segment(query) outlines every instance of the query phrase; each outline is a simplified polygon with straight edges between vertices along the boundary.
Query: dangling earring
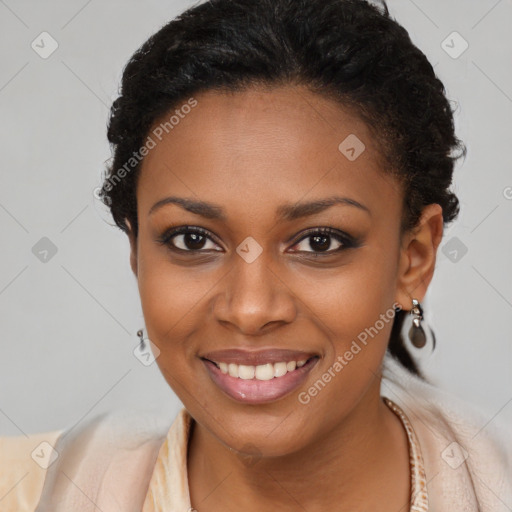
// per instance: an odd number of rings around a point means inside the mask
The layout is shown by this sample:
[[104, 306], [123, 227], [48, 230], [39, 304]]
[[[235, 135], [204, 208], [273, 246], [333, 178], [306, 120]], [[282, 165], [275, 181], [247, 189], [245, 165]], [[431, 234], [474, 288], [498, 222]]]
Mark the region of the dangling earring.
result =
[[[408, 336], [412, 344], [417, 348], [423, 348], [426, 344], [426, 335], [421, 323], [423, 319], [423, 310], [420, 304], [417, 299], [412, 298], [412, 304], [413, 306], [410, 312], [414, 317], [412, 323], [411, 327], [409, 331]], [[435, 345], [435, 339], [434, 342]]]
[[137, 331], [137, 335], [140, 339], [140, 344], [139, 348], [141, 352], [145, 350], [145, 343], [143, 335], [143, 330], [141, 329]]

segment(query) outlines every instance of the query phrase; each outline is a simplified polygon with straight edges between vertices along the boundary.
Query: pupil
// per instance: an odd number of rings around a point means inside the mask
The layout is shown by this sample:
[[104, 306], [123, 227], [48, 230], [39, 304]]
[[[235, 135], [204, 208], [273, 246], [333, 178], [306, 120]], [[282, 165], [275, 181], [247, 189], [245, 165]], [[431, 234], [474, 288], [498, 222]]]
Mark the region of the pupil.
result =
[[186, 233], [184, 241], [185, 241], [185, 245], [190, 249], [201, 249], [204, 245], [205, 240], [203, 236], [199, 234], [195, 233]]
[[316, 247], [319, 251], [326, 251], [329, 247], [330, 243], [329, 242], [330, 237], [327, 235], [317, 235], [310, 237], [314, 240], [313, 244], [317, 244]]

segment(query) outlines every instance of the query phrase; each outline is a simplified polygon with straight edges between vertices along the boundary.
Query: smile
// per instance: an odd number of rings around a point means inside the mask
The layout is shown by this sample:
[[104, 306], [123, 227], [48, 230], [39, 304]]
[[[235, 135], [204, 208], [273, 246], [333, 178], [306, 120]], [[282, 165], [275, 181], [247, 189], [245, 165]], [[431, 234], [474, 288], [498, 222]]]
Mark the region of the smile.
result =
[[304, 359], [299, 361], [295, 361], [271, 363], [256, 366], [248, 365], [239, 365], [235, 363], [229, 363], [223, 362], [215, 363], [223, 374], [228, 374], [232, 377], [248, 380], [254, 379], [263, 381], [282, 377], [288, 373], [305, 365], [308, 360]]
[[[267, 353], [267, 362], [260, 361], [263, 364], [240, 364], [232, 361], [236, 358], [241, 359], [234, 354], [228, 356], [224, 353], [224, 357], [215, 359], [203, 357], [201, 359], [210, 377], [217, 387], [231, 398], [239, 402], [250, 404], [261, 404], [278, 400], [286, 396], [301, 386], [320, 358], [316, 355], [294, 354], [300, 356], [295, 359], [291, 359], [292, 353], [284, 355], [280, 361], [279, 355], [270, 361]], [[261, 359], [261, 355], [252, 359]], [[246, 357], [244, 362], [248, 362]]]

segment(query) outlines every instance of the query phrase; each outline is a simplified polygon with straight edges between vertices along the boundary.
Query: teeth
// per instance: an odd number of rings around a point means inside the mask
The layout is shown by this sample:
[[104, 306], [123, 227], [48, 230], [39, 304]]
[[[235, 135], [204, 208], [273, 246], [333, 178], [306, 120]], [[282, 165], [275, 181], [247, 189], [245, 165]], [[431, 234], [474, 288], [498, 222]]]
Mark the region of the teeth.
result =
[[274, 369], [274, 377], [280, 377], [286, 374], [287, 372], [287, 364], [284, 362], [278, 362], [280, 363], [276, 363], [273, 365]]
[[273, 378], [274, 376], [274, 368], [273, 364], [269, 363], [268, 363], [264, 365], [259, 365], [255, 367], [255, 378], [258, 380], [269, 380]]
[[231, 363], [228, 366], [228, 372], [230, 376], [235, 377], [239, 377], [239, 365]]
[[268, 380], [281, 377], [292, 371], [305, 365], [307, 361], [306, 359], [298, 361], [278, 362], [273, 364], [269, 363], [262, 365], [255, 366], [247, 365], [238, 365], [234, 363], [229, 363], [221, 362], [217, 363], [220, 369], [223, 374], [228, 374], [233, 377], [240, 378], [246, 380], [256, 379], [257, 380]]
[[248, 380], [249, 379], [253, 379], [255, 375], [255, 366], [239, 365], [238, 376], [242, 379]]

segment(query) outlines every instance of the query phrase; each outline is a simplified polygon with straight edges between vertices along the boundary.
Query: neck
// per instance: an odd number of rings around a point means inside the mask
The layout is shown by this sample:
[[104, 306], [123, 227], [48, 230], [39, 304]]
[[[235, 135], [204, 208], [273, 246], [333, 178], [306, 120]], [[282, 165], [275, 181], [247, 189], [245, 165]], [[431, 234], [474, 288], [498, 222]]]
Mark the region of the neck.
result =
[[304, 446], [300, 451], [278, 457], [265, 457], [248, 464], [202, 427], [195, 423], [190, 438], [188, 457], [188, 469], [192, 506], [198, 510], [208, 510], [212, 512], [230, 510], [259, 511], [263, 509], [296, 510], [304, 509], [310, 511], [330, 509], [348, 510], [374, 507], [381, 510], [408, 511], [410, 491], [410, 479], [407, 436], [400, 421], [380, 398], [380, 380], [377, 379], [347, 418], [339, 425], [313, 444]]

